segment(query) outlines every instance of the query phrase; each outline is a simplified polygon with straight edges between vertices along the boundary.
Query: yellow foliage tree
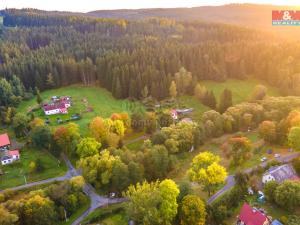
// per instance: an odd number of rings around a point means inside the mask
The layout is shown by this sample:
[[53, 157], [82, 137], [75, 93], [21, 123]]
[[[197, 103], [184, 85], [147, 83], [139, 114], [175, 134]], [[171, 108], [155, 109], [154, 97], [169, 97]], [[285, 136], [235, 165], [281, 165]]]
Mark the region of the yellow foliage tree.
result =
[[191, 168], [188, 170], [188, 174], [191, 181], [196, 182], [200, 185], [203, 186], [203, 189], [208, 192], [209, 196], [214, 191], [217, 186], [225, 181], [227, 174], [226, 170], [223, 166], [219, 165], [220, 158], [217, 156], [209, 152], [203, 152], [198, 155], [193, 159]]

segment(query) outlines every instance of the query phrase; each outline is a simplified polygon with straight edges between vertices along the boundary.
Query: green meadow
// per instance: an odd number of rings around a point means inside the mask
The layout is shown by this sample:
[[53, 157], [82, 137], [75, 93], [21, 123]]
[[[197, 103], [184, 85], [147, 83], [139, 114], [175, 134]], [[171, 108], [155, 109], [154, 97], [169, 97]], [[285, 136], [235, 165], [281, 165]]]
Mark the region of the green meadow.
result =
[[[41, 93], [42, 98], [44, 103], [49, 102], [52, 96], [68, 96], [72, 97], [72, 105], [69, 109], [67, 114], [64, 115], [60, 114], [48, 116], [45, 116], [43, 110], [41, 109], [34, 111], [34, 115], [43, 119], [49, 118], [51, 126], [57, 126], [57, 118], [64, 120], [70, 119], [71, 116], [78, 113], [82, 115], [81, 119], [74, 122], [79, 125], [82, 133], [86, 133], [88, 128], [89, 123], [94, 117], [99, 116], [106, 118], [106, 117], [110, 117], [112, 113], [117, 113], [124, 112], [131, 113], [136, 110], [144, 110], [144, 107], [140, 103], [127, 100], [118, 100], [113, 97], [110, 92], [102, 88], [98, 87], [89, 87], [77, 85], [69, 86], [57, 89], [48, 90]], [[22, 102], [18, 108], [18, 112], [27, 113], [33, 108], [38, 106], [35, 98], [28, 101]], [[91, 108], [92, 111], [87, 112], [87, 108]]]

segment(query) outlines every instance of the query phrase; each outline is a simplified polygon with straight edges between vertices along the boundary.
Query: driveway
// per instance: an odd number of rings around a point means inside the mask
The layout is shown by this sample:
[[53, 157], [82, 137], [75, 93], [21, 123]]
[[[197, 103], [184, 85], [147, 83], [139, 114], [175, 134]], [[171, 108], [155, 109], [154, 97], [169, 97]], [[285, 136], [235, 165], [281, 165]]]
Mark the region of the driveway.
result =
[[[235, 184], [234, 175], [231, 175], [227, 177], [225, 186], [208, 199], [207, 203], [210, 204], [227, 191], [232, 188]], [[300, 155], [299, 151], [295, 153], [284, 156], [281, 157], [277, 159], [276, 160], [282, 163], [286, 163], [289, 162]], [[252, 167], [254, 168], [250, 168], [243, 171], [246, 173], [250, 173], [257, 167]], [[268, 162], [264, 162], [258, 165], [264, 168], [267, 166]]]

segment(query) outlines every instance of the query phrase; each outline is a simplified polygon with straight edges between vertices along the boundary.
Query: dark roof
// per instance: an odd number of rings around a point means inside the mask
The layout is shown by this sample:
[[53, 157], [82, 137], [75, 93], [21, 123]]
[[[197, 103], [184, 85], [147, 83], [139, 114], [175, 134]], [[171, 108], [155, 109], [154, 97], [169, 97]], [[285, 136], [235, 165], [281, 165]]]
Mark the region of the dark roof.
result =
[[264, 223], [267, 219], [267, 217], [262, 213], [258, 210], [253, 208], [249, 205], [246, 203], [245, 202], [241, 209], [239, 217], [239, 219], [247, 225], [263, 225]]
[[10, 156], [6, 155], [2, 157], [1, 156], [1, 161], [13, 158]]
[[0, 147], [10, 145], [10, 141], [8, 136], [5, 132], [5, 134], [1, 134], [0, 137]]
[[272, 167], [266, 172], [268, 173], [274, 177], [277, 182], [283, 182], [285, 180], [291, 179], [295, 180], [295, 177], [297, 177], [297, 175], [295, 171], [292, 166], [288, 164], [284, 164], [284, 165]]

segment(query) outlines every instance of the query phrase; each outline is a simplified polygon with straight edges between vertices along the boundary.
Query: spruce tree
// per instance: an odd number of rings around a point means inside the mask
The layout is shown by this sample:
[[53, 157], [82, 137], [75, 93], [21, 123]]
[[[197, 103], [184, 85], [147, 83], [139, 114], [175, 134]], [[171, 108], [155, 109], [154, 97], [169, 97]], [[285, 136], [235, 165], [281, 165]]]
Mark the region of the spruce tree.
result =
[[224, 113], [227, 109], [228, 108], [232, 106], [232, 92], [228, 89], [224, 89], [224, 90], [221, 95], [220, 97], [220, 101], [219, 104], [218, 109], [220, 113]]
[[43, 101], [41, 96], [40, 93], [39, 89], [37, 87], [35, 88], [36, 96], [36, 100], [38, 104], [41, 104], [42, 102]]

